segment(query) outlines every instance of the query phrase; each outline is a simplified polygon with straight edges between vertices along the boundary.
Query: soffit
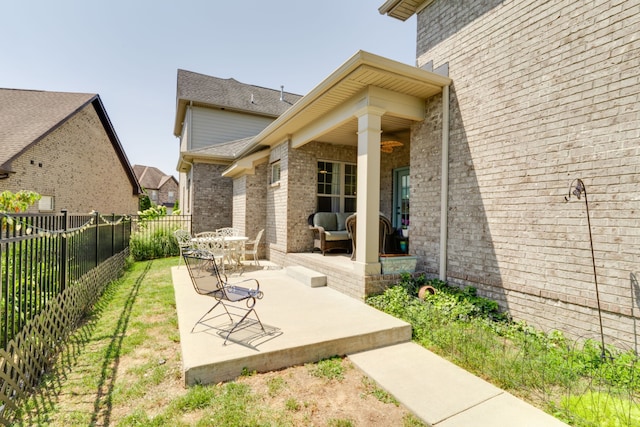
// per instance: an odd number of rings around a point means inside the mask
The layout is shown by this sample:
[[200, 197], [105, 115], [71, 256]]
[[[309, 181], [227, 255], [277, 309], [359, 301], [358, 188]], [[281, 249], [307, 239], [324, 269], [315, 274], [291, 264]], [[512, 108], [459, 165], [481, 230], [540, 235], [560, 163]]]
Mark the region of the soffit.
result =
[[[278, 144], [307, 124], [312, 122], [333, 110], [367, 88], [373, 86], [401, 94], [426, 99], [441, 92], [443, 87], [452, 83], [449, 78], [408, 65], [362, 51], [359, 51], [342, 66], [260, 133], [255, 139], [255, 143], [270, 145]], [[357, 126], [355, 119], [340, 128], [320, 136], [317, 140], [340, 143], [337, 141], [329, 141], [328, 135], [333, 135], [337, 138], [344, 139], [348, 133], [351, 142]], [[412, 121], [386, 114], [383, 117], [383, 128], [384, 132], [405, 129], [411, 125]]]
[[414, 14], [422, 9], [432, 2], [434, 0], [388, 0], [378, 9], [380, 14], [385, 14], [391, 17], [404, 21], [408, 19]]

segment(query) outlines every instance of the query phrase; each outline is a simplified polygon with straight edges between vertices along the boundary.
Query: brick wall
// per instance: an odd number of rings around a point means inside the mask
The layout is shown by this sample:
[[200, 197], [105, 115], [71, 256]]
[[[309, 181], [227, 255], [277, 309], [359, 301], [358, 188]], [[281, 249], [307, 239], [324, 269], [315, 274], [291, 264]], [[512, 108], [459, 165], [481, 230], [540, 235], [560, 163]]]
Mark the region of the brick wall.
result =
[[[76, 213], [95, 211], [102, 213], [126, 213], [135, 214], [138, 209], [138, 197], [133, 195], [133, 188], [125, 168], [120, 161], [93, 106], [89, 105], [74, 115], [69, 120], [29, 148], [13, 162], [12, 166], [15, 173], [8, 178], [0, 181], [0, 191], [7, 190], [14, 192], [21, 190], [30, 190], [46, 196], [53, 196], [55, 213], [63, 209]], [[38, 212], [37, 203], [29, 211]]]
[[233, 183], [232, 179], [220, 176], [227, 167], [227, 165], [200, 163], [194, 163], [192, 171], [193, 204], [192, 215], [193, 219], [192, 228], [192, 232], [196, 233], [204, 231], [211, 231], [225, 227], [231, 227], [233, 223], [232, 221]]
[[[593, 2], [549, 1], [480, 2], [437, 0], [418, 14], [417, 61], [419, 67], [432, 61], [434, 68], [448, 63], [451, 88], [448, 273], [450, 282], [475, 285], [485, 294], [496, 299], [515, 316], [544, 329], [560, 328], [580, 338], [600, 337], [584, 199], [564, 203], [570, 184], [576, 177], [584, 180], [588, 193], [599, 287], [607, 341], [633, 345], [637, 341], [638, 286], [640, 239], [637, 214], [640, 209], [640, 101], [640, 10], [635, 2], [597, 0]], [[420, 256], [424, 269], [438, 270], [440, 127], [427, 120], [413, 129], [411, 152], [412, 250]], [[438, 98], [426, 103], [430, 117], [438, 117]]]
[[[178, 184], [173, 180], [169, 179], [161, 187], [158, 192], [158, 196], [159, 204], [170, 203], [174, 204], [178, 201], [179, 191]], [[170, 201], [169, 193], [172, 192], [173, 196]]]
[[[288, 178], [289, 148], [288, 143], [282, 143], [271, 150], [269, 159], [268, 172], [266, 207], [266, 234], [265, 239], [267, 243], [267, 252], [271, 260], [271, 250], [278, 252], [287, 253], [287, 226], [288, 192]], [[271, 174], [271, 165], [279, 160], [280, 164], [281, 176], [279, 182], [272, 183]]]
[[[266, 222], [267, 210], [265, 186], [268, 185], [268, 180], [267, 171], [268, 167], [267, 163], [263, 163], [255, 167], [254, 175], [247, 175], [234, 179], [233, 184], [233, 227], [238, 228], [242, 234], [252, 239], [256, 237], [259, 231], [266, 228]], [[264, 258], [266, 255], [265, 246], [265, 237], [263, 237], [259, 248], [259, 257]]]

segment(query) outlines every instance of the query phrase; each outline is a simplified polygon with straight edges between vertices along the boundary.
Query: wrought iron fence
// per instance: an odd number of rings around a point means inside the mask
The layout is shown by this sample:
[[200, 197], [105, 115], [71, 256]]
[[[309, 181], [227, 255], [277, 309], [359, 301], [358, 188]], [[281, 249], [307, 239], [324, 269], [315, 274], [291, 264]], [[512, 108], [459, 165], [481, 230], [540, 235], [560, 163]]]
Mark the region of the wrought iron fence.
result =
[[70, 214], [64, 212], [57, 214], [13, 214], [9, 217], [3, 216], [0, 241], [0, 348], [6, 348], [8, 342], [57, 295], [92, 269], [114, 255], [128, 248], [131, 229], [131, 217], [119, 215], [81, 214]]
[[11, 423], [21, 400], [29, 395], [77, 325], [103, 292], [106, 286], [121, 275], [127, 258], [133, 246], [161, 248], [160, 253], [150, 251], [151, 257], [177, 255], [179, 250], [173, 232], [179, 228], [191, 231], [191, 216], [169, 216], [152, 219], [138, 216], [89, 214], [70, 214], [64, 212], [57, 214], [0, 214], [0, 425]]
[[131, 229], [131, 217], [120, 215], [101, 215], [97, 213], [74, 215], [63, 212], [59, 214], [0, 214], [0, 424], [7, 425], [11, 423], [21, 400], [30, 394], [66, 342], [68, 336], [101, 294], [106, 286], [122, 273], [128, 252]]

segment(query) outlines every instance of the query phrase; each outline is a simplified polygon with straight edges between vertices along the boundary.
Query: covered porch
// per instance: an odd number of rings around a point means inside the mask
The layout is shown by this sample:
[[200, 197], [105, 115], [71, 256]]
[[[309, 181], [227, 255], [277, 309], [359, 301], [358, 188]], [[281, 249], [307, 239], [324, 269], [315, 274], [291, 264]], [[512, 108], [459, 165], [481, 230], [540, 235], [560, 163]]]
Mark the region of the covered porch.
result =
[[[247, 178], [263, 170], [268, 184], [266, 191], [266, 254], [269, 259], [280, 265], [304, 265], [327, 275], [330, 287], [357, 298], [373, 293], [399, 277], [383, 277], [379, 254], [379, 215], [383, 214], [391, 220], [394, 229], [400, 228], [402, 221], [409, 221], [411, 150], [420, 143], [413, 138], [412, 128], [427, 119], [426, 100], [441, 95], [441, 110], [430, 116], [441, 129], [442, 147], [448, 147], [448, 90], [451, 80], [441, 75], [361, 51], [351, 58], [254, 138], [254, 151], [243, 156], [222, 174], [235, 180], [245, 179], [243, 186], [249, 188]], [[314, 245], [306, 219], [316, 211], [355, 212], [357, 216], [354, 260], [346, 257], [337, 262], [328, 262], [327, 257], [308, 257]], [[343, 175], [337, 185], [328, 185], [320, 175], [328, 165], [342, 166]], [[397, 201], [397, 170], [405, 170], [406, 210], [401, 210]], [[417, 215], [411, 218], [412, 233], [425, 228], [427, 224]], [[441, 266], [439, 274], [445, 276], [446, 255], [440, 254]], [[446, 203], [443, 202], [441, 223], [446, 231]], [[441, 184], [446, 186], [444, 158]], [[446, 248], [445, 234], [441, 237], [440, 248]], [[445, 196], [448, 191], [437, 188]], [[413, 252], [410, 244], [407, 252]]]

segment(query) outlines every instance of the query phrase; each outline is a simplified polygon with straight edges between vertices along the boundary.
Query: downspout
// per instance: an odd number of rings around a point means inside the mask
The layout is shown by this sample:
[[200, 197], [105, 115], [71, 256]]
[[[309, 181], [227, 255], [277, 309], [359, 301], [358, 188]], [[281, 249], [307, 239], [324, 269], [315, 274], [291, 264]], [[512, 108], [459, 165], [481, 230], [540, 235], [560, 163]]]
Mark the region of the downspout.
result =
[[[189, 203], [187, 212], [191, 215], [193, 214], [193, 196], [192, 192], [193, 184], [193, 170], [194, 166], [192, 162], [190, 162], [183, 158], [182, 160], [186, 163], [191, 166], [187, 178], [187, 182], [189, 183], [189, 187], [187, 188], [188, 198]], [[188, 125], [187, 132], [186, 150], [188, 151], [191, 147], [192, 129], [192, 115], [193, 101], [191, 100], [187, 109], [186, 115], [188, 116], [186, 121]]]
[[442, 142], [441, 187], [441, 214], [440, 229], [440, 253], [439, 280], [446, 281], [447, 276], [447, 257], [448, 235], [448, 215], [449, 171], [449, 117], [450, 113], [449, 108], [449, 85], [443, 87], [442, 96], [442, 107], [443, 111], [442, 118]]

